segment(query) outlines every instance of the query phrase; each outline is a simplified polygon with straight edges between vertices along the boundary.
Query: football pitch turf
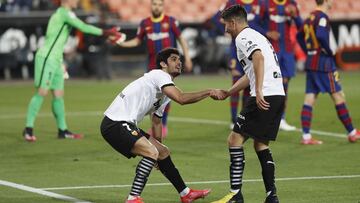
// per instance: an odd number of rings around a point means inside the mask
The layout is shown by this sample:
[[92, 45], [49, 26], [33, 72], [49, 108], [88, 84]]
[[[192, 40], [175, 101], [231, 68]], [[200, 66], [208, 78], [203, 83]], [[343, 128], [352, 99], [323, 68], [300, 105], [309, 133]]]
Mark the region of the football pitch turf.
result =
[[[35, 131], [38, 141], [34, 143], [28, 143], [23, 140], [21, 133], [24, 127], [27, 105], [34, 91], [32, 82], [0, 82], [0, 203], [47, 203], [83, 201], [101, 203], [123, 202], [128, 194], [139, 158], [128, 160], [117, 153], [104, 141], [99, 132], [99, 127], [103, 112], [119, 92], [131, 79], [117, 79], [110, 82], [100, 82], [92, 80], [66, 80], [65, 101], [69, 130], [86, 134], [84, 140], [58, 140], [55, 122], [51, 112], [51, 95], [47, 96], [36, 121]], [[328, 95], [320, 95], [313, 112], [313, 129], [319, 131], [313, 136], [324, 141], [322, 146], [300, 146], [301, 131], [279, 132], [277, 141], [270, 144], [276, 164], [276, 174], [279, 199], [283, 203], [360, 203], [360, 141], [352, 144], [347, 141], [344, 128], [338, 119], [334, 106]], [[230, 110], [228, 100], [220, 102], [207, 99], [196, 104], [181, 106], [172, 102], [169, 125], [169, 134], [164, 142], [171, 150], [173, 160], [182, 176], [189, 186], [196, 189], [212, 188], [209, 197], [196, 201], [206, 203], [217, 200], [227, 193], [229, 188], [228, 177], [228, 168], [229, 160], [226, 140], [229, 133]], [[262, 203], [265, 195], [260, 166], [250, 139], [245, 146], [246, 163], [244, 177], [243, 193], [246, 203]], [[171, 203], [180, 202], [177, 192], [157, 170], [153, 170], [142, 196], [146, 203]], [[354, 125], [360, 127], [360, 72], [341, 72], [341, 82], [345, 92], [348, 106]], [[207, 88], [228, 88], [231, 82], [228, 74], [219, 76], [181, 76], [174, 81], [183, 91], [192, 91]], [[300, 128], [300, 115], [304, 94], [305, 74], [299, 74], [290, 84], [287, 118], [288, 122]], [[147, 117], [139, 126], [146, 131], [151, 123]]]

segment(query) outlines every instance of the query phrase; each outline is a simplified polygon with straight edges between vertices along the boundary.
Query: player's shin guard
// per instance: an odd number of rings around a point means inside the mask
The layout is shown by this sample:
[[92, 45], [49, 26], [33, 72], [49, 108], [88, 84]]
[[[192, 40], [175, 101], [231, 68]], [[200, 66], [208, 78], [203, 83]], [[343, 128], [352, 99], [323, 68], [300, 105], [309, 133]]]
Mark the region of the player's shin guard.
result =
[[26, 127], [28, 127], [33, 128], [36, 116], [38, 113], [42, 105], [44, 99], [45, 98], [37, 93], [31, 98], [31, 99], [29, 103], [28, 108], [26, 120]]
[[241, 191], [242, 181], [243, 172], [245, 165], [245, 160], [244, 151], [242, 147], [231, 147], [229, 148], [230, 158], [230, 168], [229, 166], [230, 174], [230, 180], [231, 188], [232, 192], [238, 192], [240, 189]]
[[145, 186], [151, 171], [153, 168], [156, 162], [157, 161], [153, 159], [148, 157], [144, 157], [139, 163], [136, 169], [136, 173], [132, 186], [131, 190], [130, 195], [135, 196], [140, 196]]
[[345, 104], [346, 103], [344, 103], [336, 105], [336, 109], [338, 117], [339, 118], [349, 134], [351, 132], [355, 129], [354, 128], [352, 124], [352, 120], [350, 116], [349, 112]]
[[169, 180], [179, 193], [181, 193], [186, 187], [186, 186], [179, 172], [173, 163], [170, 156], [169, 156], [162, 160], [160, 160], [158, 161], [158, 165], [160, 170], [165, 177]]
[[304, 104], [302, 108], [301, 115], [301, 122], [302, 126], [303, 134], [309, 134], [310, 132], [312, 116], [312, 107], [310, 105], [306, 105]]
[[271, 193], [276, 194], [275, 179], [275, 164], [272, 157], [270, 150], [271, 149], [264, 149], [266, 150], [258, 151], [257, 154], [258, 158], [260, 162], [262, 169], [262, 174], [265, 187], [268, 194]]
[[65, 117], [65, 109], [63, 97], [54, 97], [52, 101], [52, 111], [56, 119], [57, 125], [60, 130], [66, 130], [67, 128]]

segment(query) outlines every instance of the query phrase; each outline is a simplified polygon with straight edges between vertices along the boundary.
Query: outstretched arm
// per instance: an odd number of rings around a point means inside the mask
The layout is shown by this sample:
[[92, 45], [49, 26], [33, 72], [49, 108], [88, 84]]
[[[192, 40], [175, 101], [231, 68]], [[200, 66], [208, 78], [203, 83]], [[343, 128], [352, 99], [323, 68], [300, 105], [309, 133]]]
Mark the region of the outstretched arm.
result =
[[204, 99], [210, 95], [211, 90], [205, 90], [196, 92], [186, 93], [182, 92], [180, 89], [175, 86], [167, 86], [162, 88], [163, 93], [169, 97], [169, 98], [178, 103], [181, 105], [189, 104], [198, 102], [199, 101]]
[[141, 41], [139, 38], [136, 37], [132, 39], [124, 42], [116, 43], [121, 47], [130, 48], [135, 47], [140, 45]]

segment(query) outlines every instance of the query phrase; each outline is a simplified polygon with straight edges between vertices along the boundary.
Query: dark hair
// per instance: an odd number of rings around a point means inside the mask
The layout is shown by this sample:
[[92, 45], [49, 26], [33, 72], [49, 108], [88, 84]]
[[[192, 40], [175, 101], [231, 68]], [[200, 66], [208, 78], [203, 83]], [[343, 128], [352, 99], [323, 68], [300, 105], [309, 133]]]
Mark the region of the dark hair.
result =
[[232, 18], [237, 18], [242, 21], [247, 22], [247, 13], [245, 9], [240, 5], [236, 4], [236, 5], [231, 6], [227, 8], [222, 11], [221, 16], [224, 20], [228, 20]]
[[156, 64], [158, 69], [162, 69], [161, 65], [159, 64], [162, 62], [163, 62], [167, 63], [167, 59], [171, 56], [171, 54], [181, 55], [180, 54], [178, 50], [179, 49], [168, 47], [170, 48], [165, 48], [163, 49], [159, 52], [158, 53], [156, 57]]
[[323, 5], [323, 4], [325, 0], [315, 0], [317, 5], [319, 5], [317, 6]]

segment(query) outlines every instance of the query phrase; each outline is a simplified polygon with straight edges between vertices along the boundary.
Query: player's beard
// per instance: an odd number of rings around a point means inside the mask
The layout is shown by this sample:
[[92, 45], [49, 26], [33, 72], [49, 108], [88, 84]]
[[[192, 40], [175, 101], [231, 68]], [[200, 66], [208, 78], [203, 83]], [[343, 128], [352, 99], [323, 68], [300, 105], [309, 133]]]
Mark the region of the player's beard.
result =
[[152, 16], [155, 18], [157, 18], [161, 16], [162, 12], [158, 11], [154, 10], [156, 11], [152, 11]]

